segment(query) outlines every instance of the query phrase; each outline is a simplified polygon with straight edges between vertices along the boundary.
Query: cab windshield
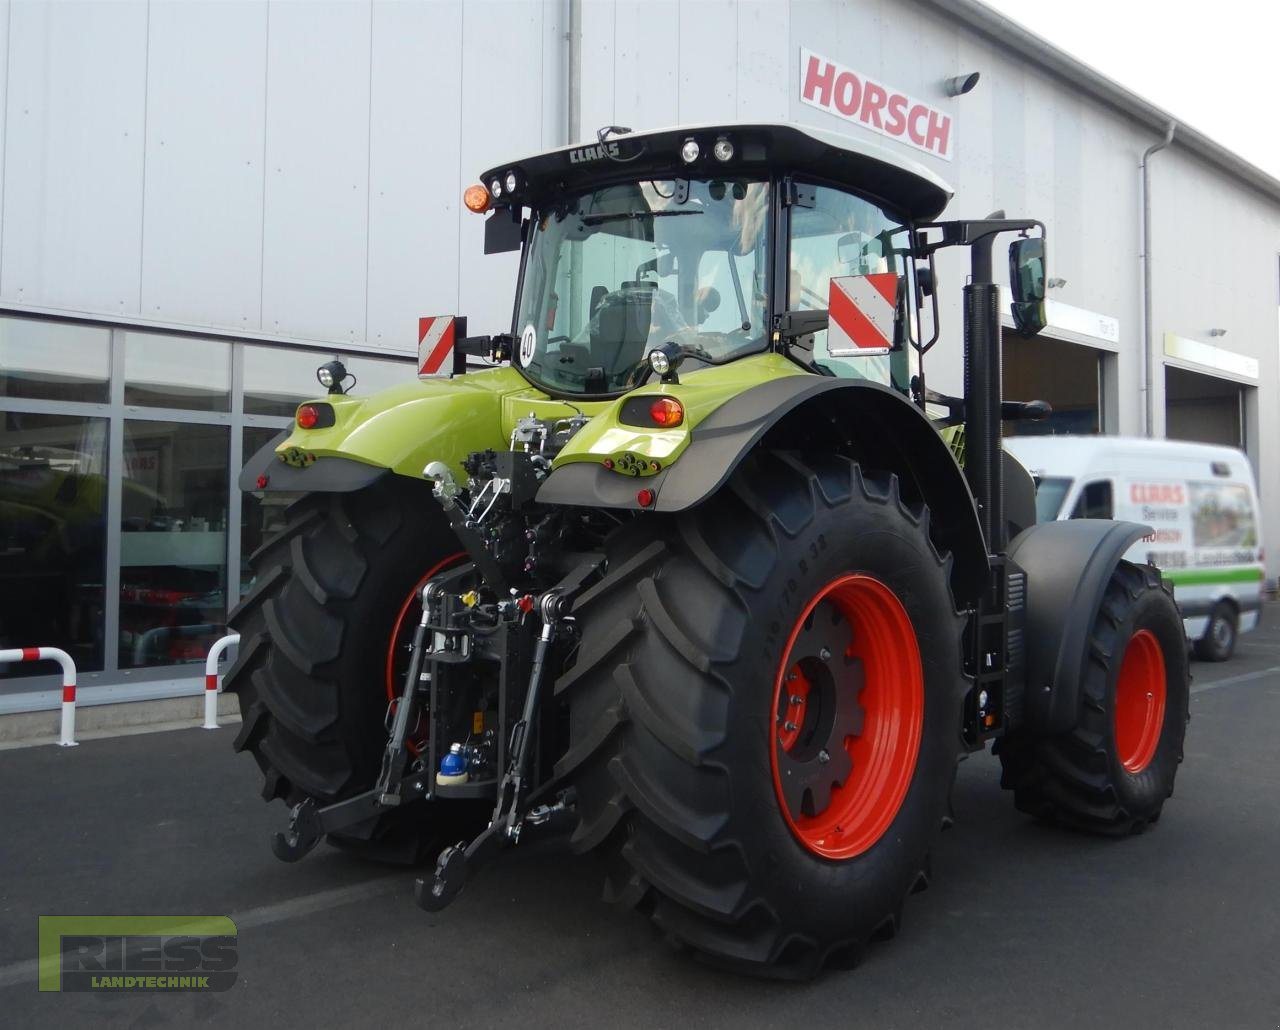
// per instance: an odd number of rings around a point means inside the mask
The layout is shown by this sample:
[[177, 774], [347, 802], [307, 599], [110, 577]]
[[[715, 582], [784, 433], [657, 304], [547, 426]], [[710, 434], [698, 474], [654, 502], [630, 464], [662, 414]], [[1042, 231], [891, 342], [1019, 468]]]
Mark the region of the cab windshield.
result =
[[646, 376], [648, 351], [667, 342], [676, 342], [687, 352], [685, 370], [766, 348], [769, 186], [765, 181], [727, 178], [698, 180], [649, 180], [606, 187], [574, 196], [532, 223], [530, 246], [515, 327], [517, 360], [530, 380], [551, 392], [588, 395], [614, 394], [636, 387]]

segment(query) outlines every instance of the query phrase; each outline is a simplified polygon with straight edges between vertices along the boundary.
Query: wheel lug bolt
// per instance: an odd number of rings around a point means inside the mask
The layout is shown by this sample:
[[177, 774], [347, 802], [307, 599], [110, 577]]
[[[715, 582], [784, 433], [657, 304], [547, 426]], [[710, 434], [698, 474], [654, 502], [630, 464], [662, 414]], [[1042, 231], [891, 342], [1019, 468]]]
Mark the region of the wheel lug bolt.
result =
[[818, 761], [823, 764], [829, 762], [830, 758], [830, 753], [825, 749], [821, 749], [818, 754]]
[[789, 732], [793, 732], [797, 730], [798, 726], [794, 722], [788, 721], [784, 723], [784, 730]]
[[824, 647], [820, 649], [819, 656], [822, 661], [828, 661], [831, 657], [831, 652], [829, 648]]
[[786, 678], [785, 678], [787, 682], [793, 682], [797, 680], [799, 676], [793, 672], [787, 674]]
[[803, 704], [804, 698], [799, 695], [790, 695], [789, 699], [790, 705], [797, 706]]

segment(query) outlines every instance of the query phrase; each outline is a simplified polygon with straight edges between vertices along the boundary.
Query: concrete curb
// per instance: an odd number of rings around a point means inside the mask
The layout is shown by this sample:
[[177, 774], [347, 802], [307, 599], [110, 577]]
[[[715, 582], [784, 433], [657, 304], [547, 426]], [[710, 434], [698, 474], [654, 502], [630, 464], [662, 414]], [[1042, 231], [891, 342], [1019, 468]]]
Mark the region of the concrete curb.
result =
[[[77, 739], [83, 741], [129, 734], [198, 727], [202, 724], [204, 697], [194, 696], [77, 707]], [[0, 750], [55, 743], [58, 738], [60, 712], [53, 710], [0, 715]], [[233, 694], [218, 694], [219, 723], [239, 723], [238, 697]]]

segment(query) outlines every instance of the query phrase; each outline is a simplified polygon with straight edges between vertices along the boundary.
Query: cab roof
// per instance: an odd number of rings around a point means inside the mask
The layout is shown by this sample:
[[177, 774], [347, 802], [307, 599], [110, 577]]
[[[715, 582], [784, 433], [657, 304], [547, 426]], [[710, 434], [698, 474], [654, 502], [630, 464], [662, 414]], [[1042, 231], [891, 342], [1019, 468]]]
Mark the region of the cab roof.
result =
[[[566, 146], [485, 170], [482, 183], [504, 182], [509, 172], [516, 173], [517, 192], [497, 198], [497, 204], [537, 205], [559, 194], [581, 190], [604, 180], [720, 176], [737, 172], [756, 175], [783, 173], [819, 178], [870, 195], [913, 222], [936, 219], [954, 194], [948, 185], [925, 166], [878, 145], [807, 126], [776, 123], [721, 123], [676, 127], [611, 136], [602, 142]], [[733, 158], [721, 163], [713, 156], [714, 144], [723, 137], [733, 145]], [[681, 149], [689, 138], [698, 143], [699, 157], [689, 164], [682, 160]]]

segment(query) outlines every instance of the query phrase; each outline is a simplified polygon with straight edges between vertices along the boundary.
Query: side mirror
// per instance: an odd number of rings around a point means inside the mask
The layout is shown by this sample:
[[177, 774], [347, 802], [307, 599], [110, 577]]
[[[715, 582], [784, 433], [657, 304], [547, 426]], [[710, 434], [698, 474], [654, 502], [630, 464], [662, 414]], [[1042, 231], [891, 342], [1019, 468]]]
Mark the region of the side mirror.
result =
[[1045, 306], [1046, 266], [1044, 238], [1019, 239], [1010, 248], [1010, 279], [1014, 300], [1012, 306], [1012, 318], [1017, 329], [1022, 333], [1037, 334], [1047, 326]]

